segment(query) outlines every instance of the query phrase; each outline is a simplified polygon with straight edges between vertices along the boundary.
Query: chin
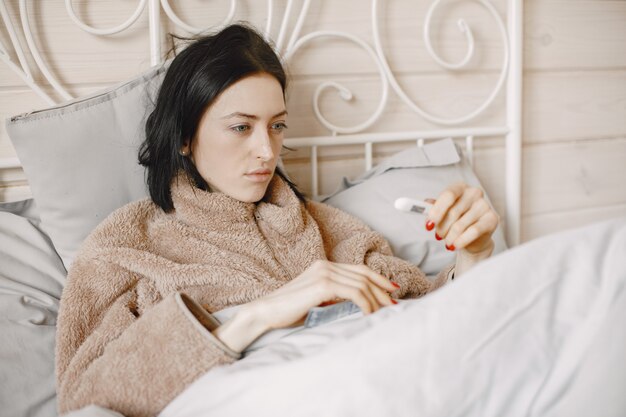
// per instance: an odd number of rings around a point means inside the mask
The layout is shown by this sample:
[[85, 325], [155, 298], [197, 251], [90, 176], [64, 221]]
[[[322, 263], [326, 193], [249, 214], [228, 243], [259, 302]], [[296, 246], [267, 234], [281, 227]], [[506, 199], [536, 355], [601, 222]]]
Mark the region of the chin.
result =
[[265, 186], [255, 187], [255, 189], [242, 190], [241, 192], [236, 195], [232, 196], [242, 202], [251, 203], [255, 203], [263, 199], [267, 190], [268, 185], [263, 185]]
[[246, 203], [255, 203], [263, 199], [269, 186], [271, 179], [269, 181], [252, 183], [246, 180], [240, 181], [234, 181], [229, 184], [219, 188], [221, 192], [236, 200]]

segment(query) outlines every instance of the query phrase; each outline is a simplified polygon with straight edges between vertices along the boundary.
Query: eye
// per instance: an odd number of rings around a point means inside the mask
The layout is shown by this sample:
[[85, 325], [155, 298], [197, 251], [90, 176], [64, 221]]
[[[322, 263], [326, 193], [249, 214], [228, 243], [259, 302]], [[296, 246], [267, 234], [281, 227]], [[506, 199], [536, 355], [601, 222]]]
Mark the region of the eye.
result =
[[250, 127], [248, 125], [242, 124], [244, 125], [238, 125], [230, 127], [230, 129], [236, 133], [243, 133], [249, 130]]
[[282, 132], [283, 130], [288, 128], [288, 126], [283, 122], [278, 122], [271, 125], [271, 129], [277, 132]]

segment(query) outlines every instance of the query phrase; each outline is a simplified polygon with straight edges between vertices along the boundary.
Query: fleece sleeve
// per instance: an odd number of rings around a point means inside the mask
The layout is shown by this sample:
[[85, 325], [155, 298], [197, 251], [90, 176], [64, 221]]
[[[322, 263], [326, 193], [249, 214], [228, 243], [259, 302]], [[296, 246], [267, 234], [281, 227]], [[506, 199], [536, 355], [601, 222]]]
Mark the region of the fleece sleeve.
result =
[[57, 385], [59, 411], [63, 413], [94, 404], [117, 411], [128, 417], [156, 415], [183, 389], [211, 367], [232, 362], [239, 358], [239, 354], [230, 350], [210, 332], [219, 324], [207, 311], [183, 293], [172, 293], [145, 311], [137, 305], [136, 282], [132, 274], [115, 265], [80, 260], [72, 266], [62, 298], [57, 328]]
[[360, 220], [353, 216], [336, 208], [318, 202], [308, 202], [307, 207], [310, 213], [317, 223], [324, 241], [325, 251], [329, 260], [336, 262], [356, 264], [365, 264], [375, 271], [400, 285], [400, 289], [391, 295], [397, 298], [421, 296], [445, 284], [448, 280], [448, 276], [452, 273], [453, 265], [444, 268], [433, 281], [430, 281], [416, 265], [394, 256], [390, 246], [383, 236], [372, 230]]

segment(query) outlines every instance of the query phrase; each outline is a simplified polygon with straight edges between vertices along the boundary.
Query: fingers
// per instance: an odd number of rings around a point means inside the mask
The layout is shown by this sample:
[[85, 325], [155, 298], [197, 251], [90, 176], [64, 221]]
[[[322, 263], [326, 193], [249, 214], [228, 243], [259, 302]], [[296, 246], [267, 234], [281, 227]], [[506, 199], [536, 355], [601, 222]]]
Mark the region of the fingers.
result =
[[343, 264], [328, 262], [322, 265], [323, 273], [327, 282], [325, 286], [327, 291], [326, 296], [337, 297], [351, 300], [360, 307], [364, 314], [368, 314], [376, 311], [382, 307], [396, 303], [391, 298], [388, 293], [394, 291], [398, 288], [397, 284], [392, 283], [386, 278], [372, 270], [365, 265]]
[[463, 194], [463, 192], [467, 186], [461, 182], [450, 186], [439, 195], [433, 206], [429, 211], [428, 216], [428, 220], [432, 222], [436, 225], [442, 221], [448, 211]]
[[442, 219], [436, 224], [436, 229], [439, 236], [445, 239], [453, 226], [457, 229], [462, 226], [457, 224], [458, 220], [470, 210], [477, 201], [485, 201], [483, 200], [478, 200], [482, 198], [482, 192], [477, 189], [466, 189], [463, 193], [452, 206], [448, 208]]
[[343, 275], [341, 279], [351, 280], [342, 282], [342, 284], [353, 286], [360, 290], [364, 294], [365, 294], [373, 308], [372, 311], [375, 311], [382, 307], [395, 304], [388, 292], [384, 291], [378, 286], [373, 284], [369, 281], [357, 279]]
[[389, 279], [377, 273], [367, 266], [363, 265], [345, 264], [336, 263], [332, 265], [347, 272], [349, 271], [354, 274], [360, 275], [365, 277], [371, 281], [379, 287], [388, 292], [393, 292], [398, 288], [396, 284], [392, 283]]
[[427, 230], [435, 229], [435, 237], [439, 240], [445, 240], [446, 248], [452, 250], [464, 248], [476, 250], [482, 241], [489, 240], [499, 221], [498, 216], [485, 199], [481, 189], [474, 187], [470, 187], [463, 183], [458, 183], [450, 186], [443, 192], [439, 196], [429, 213], [426, 225]]
[[462, 234], [453, 240], [453, 244], [457, 249], [465, 248], [474, 243], [479, 243], [484, 236], [489, 238], [498, 225], [499, 220], [497, 215], [493, 211], [489, 211], [482, 215], [477, 221], [466, 228]]
[[366, 314], [374, 312], [381, 308], [395, 303], [388, 294], [400, 288], [388, 279], [364, 265], [340, 264], [324, 260], [320, 260], [315, 262], [300, 275], [264, 298], [269, 299], [277, 298], [287, 301], [291, 304], [300, 304], [313, 306], [336, 301], [338, 299], [346, 299], [355, 303]]
[[[441, 226], [437, 225], [437, 232], [445, 241], [448, 246], [453, 245], [459, 248], [454, 241], [472, 225], [478, 221], [482, 216], [491, 209], [485, 200], [481, 199], [476, 201], [471, 201], [464, 203], [463, 207], [460, 207], [444, 219], [444, 221]], [[460, 217], [458, 213], [461, 213]]]
[[388, 293], [397, 289], [389, 280], [364, 265], [337, 264], [326, 260], [317, 260], [302, 273], [281, 287], [255, 301], [258, 305], [262, 306], [261, 321], [266, 323], [268, 329], [281, 328], [300, 323], [310, 309], [323, 303], [343, 299], [352, 301], [366, 314], [374, 312], [382, 307], [396, 303], [390, 297]]
[[365, 314], [370, 314], [380, 309], [380, 305], [377, 304], [371, 293], [357, 286], [353, 286], [349, 284], [341, 283], [336, 287], [336, 294], [340, 297], [354, 302], [361, 310]]
[[[365, 313], [374, 312], [384, 306], [394, 304], [388, 292], [398, 289], [389, 280], [376, 273], [364, 265], [332, 264], [337, 273], [333, 276], [333, 280], [340, 285], [352, 288], [358, 292], [352, 292], [353, 296], [363, 296], [367, 301], [368, 306], [362, 309]], [[357, 302], [358, 300], [349, 298], [360, 306]]]

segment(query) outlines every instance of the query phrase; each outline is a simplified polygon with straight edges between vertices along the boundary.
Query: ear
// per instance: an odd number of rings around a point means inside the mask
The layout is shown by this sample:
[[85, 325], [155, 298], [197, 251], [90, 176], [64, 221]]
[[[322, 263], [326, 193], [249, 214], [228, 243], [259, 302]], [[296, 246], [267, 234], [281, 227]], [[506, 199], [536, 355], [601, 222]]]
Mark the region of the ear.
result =
[[183, 144], [183, 145], [179, 150], [179, 154], [183, 156], [190, 156], [191, 154], [190, 140], [186, 140]]

